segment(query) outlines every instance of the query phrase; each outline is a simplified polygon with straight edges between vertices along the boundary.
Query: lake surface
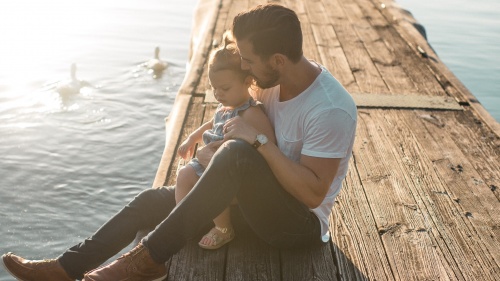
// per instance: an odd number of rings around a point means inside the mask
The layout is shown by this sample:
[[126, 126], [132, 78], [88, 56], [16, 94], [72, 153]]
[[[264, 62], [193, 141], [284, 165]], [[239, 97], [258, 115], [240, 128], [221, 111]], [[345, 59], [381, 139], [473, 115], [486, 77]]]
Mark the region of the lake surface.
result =
[[[0, 253], [12, 251], [31, 258], [52, 258], [90, 234], [135, 195], [152, 184], [164, 145], [164, 118], [169, 114], [178, 89], [185, 75], [193, 10], [197, 0], [157, 0], [83, 1], [51, 0], [39, 1], [18, 0], [0, 2], [0, 121]], [[499, 3], [495, 0], [464, 1], [460, 0], [446, 0], [438, 2], [401, 0], [402, 5], [412, 11], [415, 17], [426, 27], [429, 40], [441, 58], [495, 117], [500, 120], [499, 76], [500, 58]], [[93, 86], [83, 88], [79, 94], [62, 96], [56, 92], [57, 85], [70, 78], [70, 66], [76, 62], [78, 78], [89, 82]], [[169, 64], [161, 77], [156, 77], [141, 65], [153, 56], [154, 46], [160, 46], [160, 57]], [[1, 267], [0, 280], [11, 280]]]
[[[39, 1], [0, 1], [0, 166], [0, 253], [11, 251], [33, 258], [50, 258], [89, 235], [108, 218], [142, 190], [151, 187], [164, 148], [165, 126], [164, 118], [169, 114], [178, 89], [185, 76], [193, 11], [197, 0], [152, 0], [88, 1], [49, 0]], [[77, 65], [77, 78], [88, 81], [92, 86], [83, 88], [79, 94], [60, 95], [56, 92], [58, 84], [70, 79], [70, 66], [73, 62]], [[160, 58], [170, 64], [161, 77], [156, 77], [141, 65], [153, 57], [155, 46], [160, 46]], [[0, 267], [0, 281], [13, 279]]]

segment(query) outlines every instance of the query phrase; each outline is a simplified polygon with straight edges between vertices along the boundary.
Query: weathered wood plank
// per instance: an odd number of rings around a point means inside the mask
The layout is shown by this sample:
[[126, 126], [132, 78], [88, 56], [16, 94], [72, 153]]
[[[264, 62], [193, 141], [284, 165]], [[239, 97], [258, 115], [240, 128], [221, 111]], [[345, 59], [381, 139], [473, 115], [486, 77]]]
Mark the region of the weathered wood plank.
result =
[[245, 280], [266, 281], [281, 280], [279, 258], [279, 252], [275, 249], [272, 248], [253, 234], [250, 230], [246, 232], [238, 232], [236, 237], [229, 246], [228, 252], [226, 272], [226, 280], [231, 281]]
[[307, 280], [330, 281], [338, 280], [337, 275], [337, 269], [332, 257], [333, 257], [329, 242], [318, 247], [313, 247], [305, 249], [283, 250], [281, 252], [282, 280], [297, 281]]
[[409, 15], [405, 13], [392, 1], [385, 3], [384, 9], [381, 9], [381, 12], [385, 18], [392, 22], [394, 27], [403, 39], [407, 41], [409, 45], [415, 46], [419, 46], [426, 52], [425, 55], [427, 58], [426, 62], [435, 74], [447, 93], [455, 97], [460, 101], [467, 103], [474, 109], [474, 115], [479, 119], [484, 121], [485, 125], [489, 127], [497, 136], [500, 136], [500, 123], [495, 120], [477, 100], [477, 99], [446, 66], [440, 59], [426, 40], [410, 23], [417, 21]]
[[[488, 233], [485, 233], [485, 235], [489, 237]], [[491, 204], [486, 204], [489, 205], [491, 208]], [[468, 188], [464, 189], [464, 190], [468, 190], [466, 189]], [[498, 202], [494, 202], [492, 203], [496, 203]], [[496, 163], [499, 161], [494, 162]], [[436, 134], [434, 135], [439, 135], [437, 134]], [[493, 246], [495, 246], [494, 244]], [[385, 78], [385, 77], [384, 76], [384, 78]], [[441, 133], [442, 133], [442, 132], [441, 131]], [[497, 168], [497, 170], [498, 170], [498, 169]], [[486, 195], [487, 195], [487, 194], [486, 193]], [[497, 219], [497, 221], [498, 221], [498, 220]], [[491, 246], [491, 245], [490, 244], [490, 246]]]
[[[254, 3], [249, 3], [253, 1], [247, 0], [232, 0], [231, 4], [229, 9], [224, 31], [226, 30], [230, 30], [232, 27], [233, 20], [235, 16], [241, 12], [246, 10], [252, 7], [256, 4], [258, 3], [252, 2]], [[259, 4], [267, 2], [265, 1], [258, 1]]]
[[188, 242], [186, 246], [178, 253], [172, 257], [167, 280], [170, 281], [223, 281], [224, 279], [226, 253], [225, 248], [217, 251], [207, 251], [198, 246], [198, 238]]
[[303, 36], [303, 49], [304, 55], [308, 58], [319, 62], [321, 58], [319, 54], [313, 34], [311, 28], [311, 19], [306, 11], [306, 7], [310, 4], [306, 4], [301, 1], [284, 0], [283, 4], [289, 8], [297, 12], [298, 17], [301, 23], [301, 27]]
[[404, 71], [400, 63], [386, 44], [385, 39], [379, 36], [379, 35], [367, 19], [369, 15], [364, 14], [356, 2], [348, 1], [343, 1], [342, 4], [344, 9], [358, 36], [362, 41], [380, 74], [389, 89], [396, 93], [400, 93], [401, 89], [405, 89], [405, 93], [410, 94], [417, 94], [418, 92], [417, 88], [413, 82]]
[[[492, 259], [491, 255], [484, 251], [482, 243], [474, 235], [466, 214], [460, 212], [453, 199], [449, 197], [446, 183], [439, 177], [421, 144], [418, 143], [414, 134], [405, 122], [402, 122], [401, 117], [394, 114], [386, 114], [378, 117], [393, 125], [392, 134], [388, 134], [389, 138], [399, 139], [399, 148], [393, 149], [394, 153], [404, 160], [402, 167], [410, 182], [409, 188], [416, 198], [420, 198], [418, 206], [426, 211], [428, 215], [428, 226], [426, 231], [431, 230], [436, 242], [443, 251], [452, 251], [445, 258], [454, 259], [460, 269], [460, 273], [455, 270], [455, 274], [462, 274], [467, 280], [494, 280], [494, 273], [483, 270], [490, 269], [495, 263]], [[474, 260], [476, 262], [471, 265], [470, 260]]]
[[415, 28], [412, 29], [411, 22], [417, 21], [392, 2], [386, 9], [382, 10], [382, 14], [387, 18], [392, 18], [394, 22], [394, 26], [405, 40], [423, 48], [426, 52], [427, 57], [432, 58], [426, 61], [427, 63], [435, 73], [436, 76], [447, 92], [465, 104], [470, 105], [474, 110], [469, 111], [476, 123], [481, 123], [490, 128], [484, 131], [490, 131], [487, 133], [496, 135], [497, 139], [500, 135], [500, 123], [494, 120], [493, 118], [477, 100], [466, 88], [450, 70], [443, 64], [425, 39], [419, 35]]
[[[355, 75], [357, 83], [361, 91], [369, 93], [387, 93], [389, 90], [383, 81], [372, 61], [363, 43], [356, 35], [356, 33], [349, 19], [351, 10], [344, 10], [340, 1], [330, 1], [328, 5], [335, 5], [336, 7], [334, 15], [337, 15], [334, 26], [347, 58]], [[375, 205], [380, 206], [384, 206], [384, 208], [375, 208], [373, 211], [375, 216], [381, 216], [376, 218], [379, 229], [385, 234], [385, 230], [394, 227], [398, 228], [403, 223], [409, 224], [413, 221], [417, 221], [418, 225], [418, 219], [410, 216], [399, 216], [396, 214], [402, 214], [396, 205], [401, 198], [396, 197], [382, 193], [377, 197], [378, 193], [374, 193], [371, 197]], [[404, 267], [408, 264], [399, 261], [404, 260], [418, 260], [418, 257], [425, 256], [428, 252], [423, 252], [416, 254], [417, 249], [401, 236], [396, 237], [387, 235], [381, 238], [385, 246], [385, 250], [393, 267]], [[363, 184], [367, 190], [375, 190], [379, 183], [374, 183], [370, 180]], [[414, 278], [392, 269], [395, 278], [406, 280], [406, 277]], [[384, 176], [389, 178], [391, 175], [387, 168], [376, 181], [384, 180]], [[397, 191], [397, 183], [387, 182], [389, 190]], [[407, 256], [401, 259], [398, 255], [400, 253], [408, 252]], [[379, 168], [375, 165], [370, 167], [370, 170]], [[369, 267], [374, 265], [372, 263], [368, 263]], [[403, 201], [412, 202], [407, 199]], [[396, 174], [393, 178], [397, 178]]]
[[226, 281], [232, 281], [247, 280], [264, 281], [281, 280], [279, 251], [271, 247], [256, 236], [256, 235], [246, 223], [236, 206], [232, 208], [231, 216], [236, 233], [236, 237], [228, 246], [226, 273]]
[[400, 33], [395, 29], [394, 25], [383, 16], [380, 11], [380, 3], [376, 4], [370, 0], [355, 0], [359, 5], [359, 7], [363, 12], [368, 20], [378, 33], [381, 38], [383, 38], [385, 42], [393, 52], [397, 62], [400, 62], [405, 71], [418, 88], [418, 93], [426, 93], [432, 95], [446, 95], [446, 93], [434, 74], [426, 63], [425, 59], [418, 52], [417, 47], [406, 41], [402, 38]]
[[[437, 126], [433, 124], [423, 121], [421, 117], [428, 115], [418, 111], [416, 115], [420, 122], [414, 118], [403, 120], [413, 132], [426, 152], [432, 160], [433, 165], [445, 184], [445, 190], [444, 194], [450, 197], [457, 204], [455, 204], [460, 213], [467, 218], [466, 222], [470, 223], [469, 228], [473, 236], [477, 234], [475, 241], [478, 241], [478, 245], [484, 252], [490, 252], [490, 249], [500, 249], [500, 230], [498, 227], [500, 223], [500, 213], [496, 211], [500, 208], [500, 203], [482, 177], [470, 162], [470, 158], [463, 154], [459, 147], [456, 146], [455, 141], [446, 131], [445, 127], [449, 126], [447, 121], [450, 116], [454, 120], [454, 115], [450, 113], [441, 113], [441, 126]], [[500, 267], [498, 264], [500, 260], [500, 251], [491, 251], [491, 256], [496, 263], [496, 269], [500, 271]], [[476, 139], [473, 135], [469, 135], [472, 139]]]
[[388, 261], [382, 241], [377, 230], [376, 222], [374, 218], [367, 198], [355, 166], [357, 153], [355, 153], [350, 163], [349, 171], [344, 183], [343, 189], [336, 200], [330, 224], [330, 229], [332, 236], [333, 244], [333, 248], [338, 266], [341, 280], [395, 280]]
[[493, 133], [483, 122], [478, 119], [473, 112], [468, 110], [461, 114], [454, 114], [447, 119], [447, 126], [444, 127], [449, 133], [456, 144], [461, 150], [467, 160], [472, 164], [474, 168], [481, 176], [485, 183], [500, 201], [500, 173], [498, 172], [500, 169], [500, 137]]
[[[441, 151], [443, 150], [443, 146], [441, 143], [439, 146], [440, 149], [435, 148], [437, 149], [432, 150], [432, 147], [424, 150], [430, 153], [434, 151]], [[481, 206], [485, 205], [490, 207], [491, 209], [492, 204], [498, 203], [494, 199], [490, 198], [490, 204], [481, 204], [481, 202], [476, 202]], [[499, 246], [495, 242], [491, 243], [487, 246], [485, 247], [489, 248], [493, 247], [494, 248]], [[446, 154], [453, 153], [459, 149], [445, 149], [447, 150]], [[454, 182], [449, 182], [447, 186], [453, 187], [458, 187], [457, 184], [452, 183]], [[483, 233], [481, 236], [486, 238], [487, 240], [490, 236], [490, 234], [486, 232], [487, 233]], [[443, 134], [442, 130], [441, 132], [434, 132], [433, 136], [439, 136], [443, 135]], [[450, 169], [447, 169], [441, 165], [441, 174]], [[419, 125], [413, 127], [413, 132], [418, 132]], [[413, 122], [409, 121], [406, 123], [411, 124], [419, 124], [419, 122]], [[466, 187], [461, 189], [457, 188], [457, 190], [461, 190], [464, 191], [470, 189]], [[495, 221], [499, 222], [498, 221], [497, 217], [496, 219], [492, 219], [490, 222], [494, 223]], [[437, 114], [433, 117], [438, 116], [437, 118], [444, 113], [435, 113]], [[487, 197], [492, 194], [485, 193], [487, 194], [482, 194]], [[428, 135], [428, 131], [422, 136], [426, 137]], [[427, 123], [431, 126], [435, 127], [434, 125], [430, 125], [430, 123]], [[423, 119], [426, 120], [430, 120], [427, 118]], [[421, 143], [426, 144], [426, 141]], [[461, 113], [457, 113], [458, 116]], [[429, 116], [427, 113], [425, 116]], [[443, 177], [446, 178], [446, 175]], [[405, 116], [407, 115], [403, 115], [401, 116]], [[471, 138], [475, 139], [474, 137]], [[446, 144], [445, 147], [447, 147]], [[442, 137], [441, 140], [442, 142]], [[438, 161], [441, 162], [443, 161]]]
[[[500, 150], [500, 138], [484, 124], [479, 114], [468, 107], [462, 112], [439, 112], [360, 109], [356, 144], [350, 170], [334, 209], [331, 222], [332, 243], [321, 248], [291, 251], [279, 251], [270, 247], [256, 237], [250, 230], [238, 232], [235, 240], [226, 247], [217, 251], [203, 251], [192, 241], [170, 261], [169, 280], [418, 280], [426, 279], [455, 280], [496, 280], [499, 276], [499, 223]], [[394, 21], [388, 9], [383, 9], [378, 2], [370, 0], [297, 1], [283, 0], [277, 2], [289, 6], [297, 12], [303, 26], [305, 54], [326, 66], [352, 92], [399, 94], [449, 95], [465, 101], [472, 100], [468, 92], [448, 73], [442, 74], [442, 64], [433, 52], [429, 52], [431, 59], [422, 57], [415, 46], [429, 48], [400, 22]], [[176, 145], [201, 124], [212, 117], [215, 104], [205, 104], [202, 96], [193, 97]], [[254, 5], [269, 2], [257, 0], [223, 0], [210, 42], [219, 38], [237, 13]], [[203, 94], [208, 84], [205, 63], [200, 60], [193, 67], [198, 78], [191, 78], [193, 91], [189, 93]], [[179, 158], [173, 155], [174, 160], [169, 173], [174, 176]], [[170, 184], [175, 177], [170, 176]]]
[[[405, 272], [422, 272], [422, 275], [417, 278], [427, 278], [432, 276], [436, 277], [445, 278], [449, 276], [449, 270], [446, 264], [439, 259], [440, 253], [433, 251], [432, 247], [425, 250], [412, 248], [409, 243], [413, 238], [424, 242], [424, 245], [429, 245], [431, 240], [420, 232], [426, 232], [425, 227], [415, 228], [408, 225], [411, 221], [415, 222], [417, 226], [424, 222], [421, 217], [413, 216], [405, 213], [403, 208], [404, 216], [400, 216], [396, 222], [380, 228], [381, 234], [389, 233], [393, 237], [396, 232], [401, 228], [406, 227], [406, 234], [408, 241], [401, 239], [402, 235], [396, 235], [397, 239], [391, 239], [383, 238], [389, 257], [394, 259], [390, 263], [394, 263], [393, 270], [398, 278], [407, 279], [412, 278], [412, 276], [407, 276]], [[414, 195], [406, 190], [405, 186], [411, 187], [412, 183], [409, 179], [405, 178], [404, 173], [398, 172], [396, 168], [385, 173], [381, 173], [382, 178], [376, 179], [381, 183], [389, 184], [386, 188], [394, 188], [394, 192], [398, 195], [392, 199], [387, 201], [388, 203], [392, 202], [404, 206], [418, 209], [420, 198], [413, 199]], [[360, 11], [351, 5], [346, 3], [347, 10], [358, 23]], [[393, 257], [405, 257], [404, 248], [410, 246], [406, 259], [413, 258], [415, 264], [410, 265], [399, 262], [400, 258]], [[427, 265], [437, 264], [438, 262], [444, 265], [436, 271], [424, 272], [427, 269]], [[379, 130], [384, 127], [384, 119], [379, 116], [378, 123], [374, 124], [379, 126]], [[377, 24], [385, 29], [390, 29], [390, 27], [385, 21], [381, 21], [375, 24]], [[393, 139], [392, 145], [400, 145], [404, 140]], [[393, 43], [397, 43], [401, 46], [405, 46], [397, 38], [392, 38]], [[371, 193], [377, 198], [376, 202], [383, 202], [384, 198], [376, 197], [377, 193]], [[400, 162], [396, 159], [392, 164], [398, 167]], [[371, 190], [370, 186], [370, 182], [366, 182], [367, 191]], [[397, 208], [387, 213], [394, 215], [397, 211]], [[386, 156], [386, 160], [390, 149], [384, 153], [379, 156]], [[387, 211], [380, 208], [375, 214], [381, 212]], [[375, 139], [384, 137], [382, 135], [378, 135]], [[403, 254], [397, 253], [399, 247]], [[407, 88], [408, 83], [402, 85]], [[366, 120], [371, 120], [371, 118], [366, 118]], [[359, 87], [363, 88], [362, 83]], [[389, 140], [388, 144], [392, 144]], [[409, 234], [415, 234], [410, 236]]]
[[331, 22], [334, 28], [338, 38], [343, 48], [344, 52], [357, 83], [360, 89], [363, 93], [383, 93], [388, 91], [386, 86], [378, 71], [370, 57], [362, 41], [358, 37], [350, 21], [339, 0], [331, 0], [329, 5], [335, 5], [336, 8], [330, 7], [330, 11], [335, 9], [335, 13], [340, 13], [341, 17], [336, 17], [336, 20]]
[[[359, 89], [355, 82], [355, 79], [352, 73], [346, 57], [332, 25], [328, 21], [321, 21], [328, 19], [330, 15], [326, 15], [327, 11], [326, 8], [322, 2], [317, 1], [306, 6], [307, 15], [305, 15], [308, 23], [311, 20], [315, 21], [308, 24], [312, 30], [312, 34], [319, 53], [320, 61], [349, 91], [359, 91]], [[302, 23], [306, 20], [301, 20]]]
[[175, 147], [175, 149], [172, 155], [172, 164], [166, 177], [165, 185], [175, 185], [175, 182], [177, 174], [177, 170], [180, 164], [181, 158], [177, 156], [176, 152], [178, 147], [189, 135], [201, 125], [204, 119], [204, 110], [205, 108], [202, 103], [204, 97], [192, 97], [191, 99], [192, 101], [182, 128], [179, 139]]
[[444, 280], [453, 279], [446, 262], [440, 259], [440, 254], [434, 246], [432, 238], [428, 235], [429, 219], [420, 198], [415, 196], [413, 189], [413, 183], [404, 169], [404, 159], [395, 152], [405, 140], [389, 138], [393, 130], [385, 127], [391, 127], [395, 124], [387, 124], [383, 116], [391, 114], [392, 110], [370, 110], [368, 114], [360, 114], [358, 121], [358, 137], [356, 141], [356, 164], [375, 220], [395, 277], [398, 280], [423, 280], [437, 279]]

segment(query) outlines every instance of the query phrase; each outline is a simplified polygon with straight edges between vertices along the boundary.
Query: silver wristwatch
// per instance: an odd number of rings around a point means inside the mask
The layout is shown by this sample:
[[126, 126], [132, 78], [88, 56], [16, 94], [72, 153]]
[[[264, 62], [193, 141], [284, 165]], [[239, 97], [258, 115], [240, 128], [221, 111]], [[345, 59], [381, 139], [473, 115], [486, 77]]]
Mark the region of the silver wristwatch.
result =
[[256, 137], [256, 139], [252, 145], [253, 147], [257, 149], [258, 148], [262, 145], [266, 144], [268, 142], [268, 138], [263, 134], [258, 134]]

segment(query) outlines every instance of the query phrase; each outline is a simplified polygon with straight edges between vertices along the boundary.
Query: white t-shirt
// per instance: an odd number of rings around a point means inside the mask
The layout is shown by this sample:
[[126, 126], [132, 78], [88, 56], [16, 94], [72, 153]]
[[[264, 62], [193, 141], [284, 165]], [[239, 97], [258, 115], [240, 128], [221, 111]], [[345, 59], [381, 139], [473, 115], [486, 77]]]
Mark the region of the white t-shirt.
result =
[[279, 149], [290, 159], [299, 163], [301, 155], [323, 158], [342, 158], [336, 175], [325, 198], [319, 207], [310, 210], [317, 215], [321, 223], [322, 240], [326, 242], [330, 238], [328, 224], [329, 217], [336, 197], [339, 193], [348, 169], [348, 163], [352, 153], [357, 121], [357, 111], [356, 106], [351, 96], [337, 80], [331, 75], [327, 69], [320, 65], [322, 71], [311, 85], [299, 95], [292, 99], [283, 102], [279, 101], [280, 86], [255, 92], [255, 99], [262, 102], [269, 118], [274, 128]]

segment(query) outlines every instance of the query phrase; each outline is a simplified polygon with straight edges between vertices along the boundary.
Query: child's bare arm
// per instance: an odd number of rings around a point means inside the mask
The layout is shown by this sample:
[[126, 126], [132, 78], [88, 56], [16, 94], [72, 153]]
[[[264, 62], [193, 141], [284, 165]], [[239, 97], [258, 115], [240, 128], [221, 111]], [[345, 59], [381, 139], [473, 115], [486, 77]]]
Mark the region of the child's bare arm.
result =
[[268, 117], [260, 107], [251, 107], [246, 110], [242, 112], [241, 116], [243, 120], [256, 129], [258, 132], [266, 135], [269, 141], [276, 144], [276, 139], [274, 130], [272, 126]]
[[183, 143], [179, 146], [178, 151], [178, 155], [184, 159], [186, 159], [194, 154], [194, 148], [196, 144], [202, 140], [202, 136], [204, 131], [211, 129], [213, 125], [213, 120], [210, 120], [202, 125], [189, 135], [187, 139], [183, 141]]

